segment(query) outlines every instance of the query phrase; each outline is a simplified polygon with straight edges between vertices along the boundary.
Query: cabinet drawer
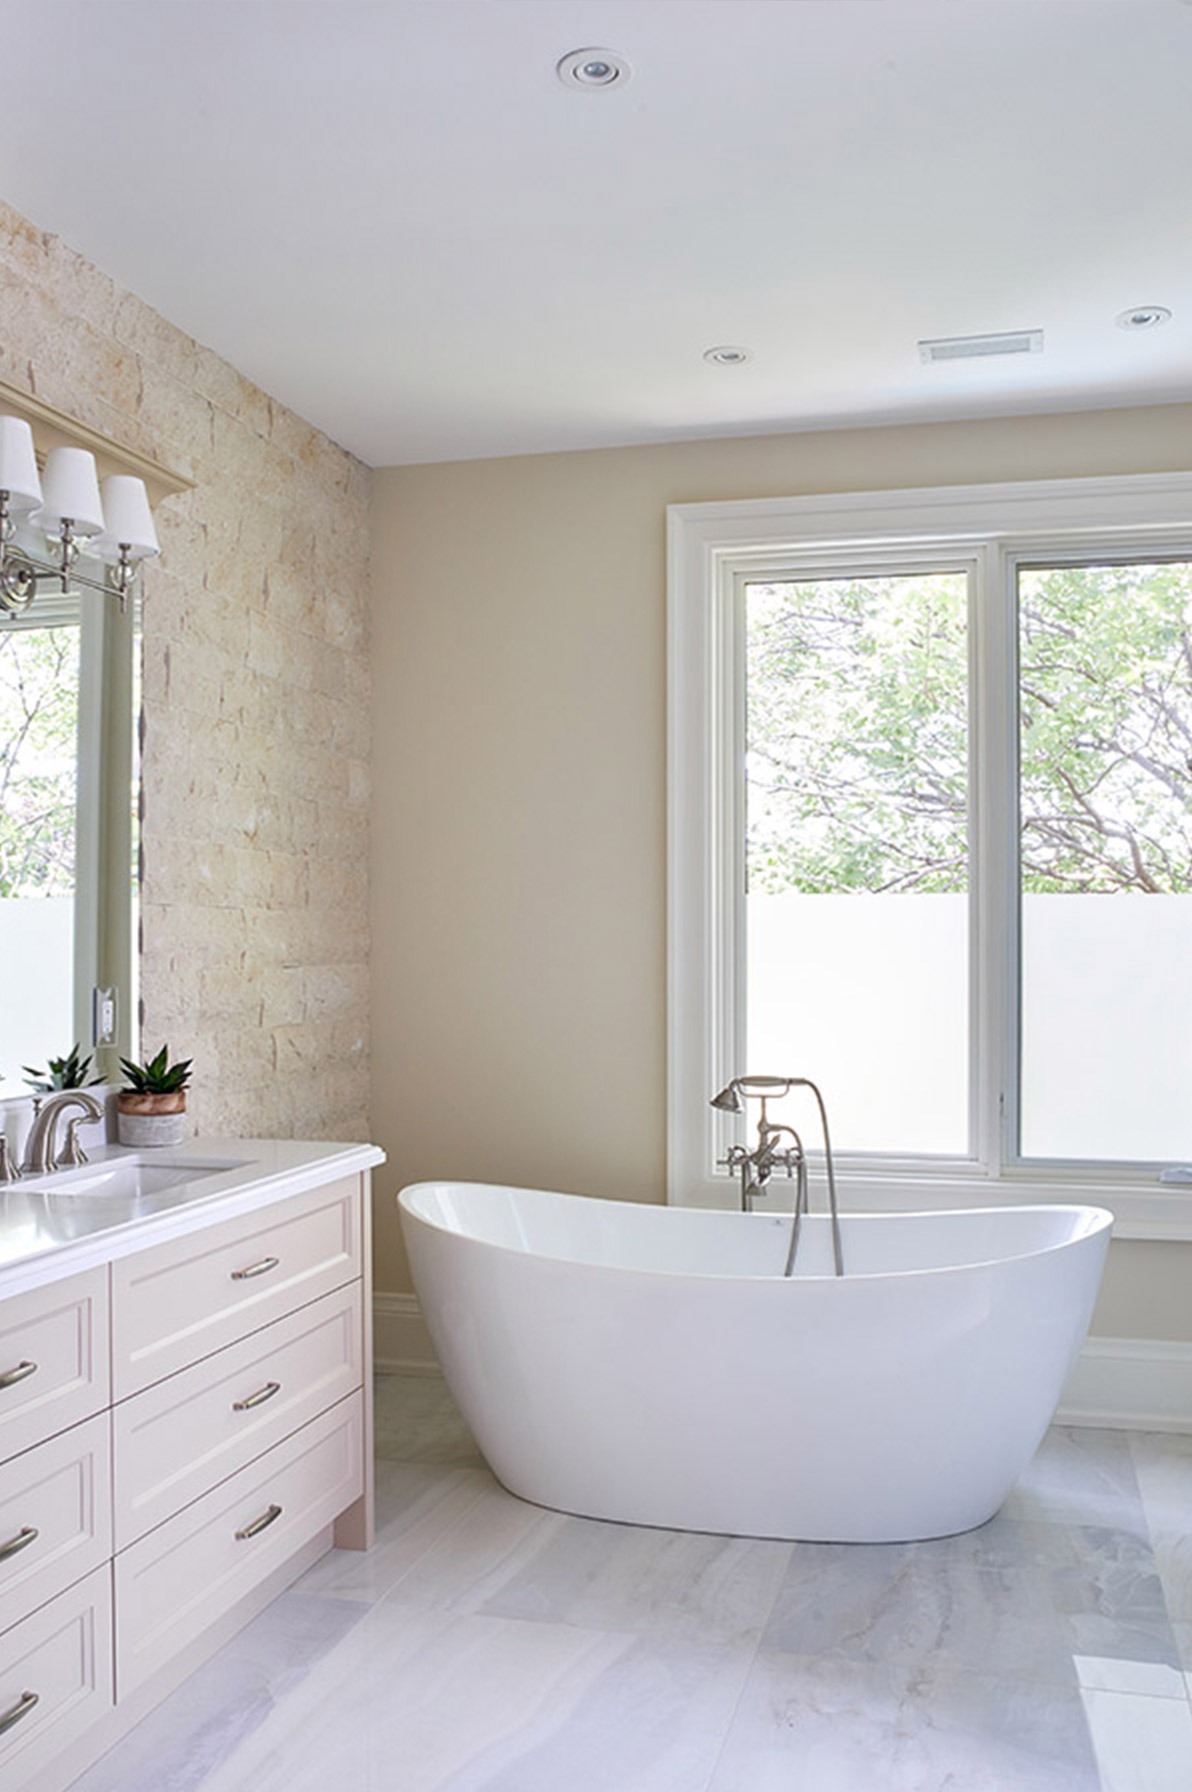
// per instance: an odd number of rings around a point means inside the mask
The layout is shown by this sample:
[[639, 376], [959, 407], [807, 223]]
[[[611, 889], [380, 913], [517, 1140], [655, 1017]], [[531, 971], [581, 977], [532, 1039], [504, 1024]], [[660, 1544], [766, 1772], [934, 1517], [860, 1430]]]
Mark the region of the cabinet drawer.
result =
[[352, 1282], [194, 1366], [148, 1388], [115, 1409], [115, 1531], [119, 1551], [362, 1385], [362, 1324], [360, 1284]]
[[120, 1616], [116, 1679], [121, 1700], [252, 1589], [359, 1496], [362, 1486], [362, 1395], [357, 1392], [124, 1551], [115, 1561], [115, 1595]]
[[128, 1396], [353, 1279], [361, 1274], [361, 1227], [359, 1180], [353, 1177], [128, 1257], [113, 1265], [113, 1298], [116, 1316], [113, 1343], [114, 1392], [117, 1400]]
[[108, 1270], [102, 1266], [24, 1294], [7, 1297], [0, 1306], [0, 1462], [103, 1409], [109, 1402], [108, 1331]]
[[111, 1522], [109, 1418], [105, 1412], [61, 1434], [0, 1467], [0, 1631], [54, 1597], [107, 1560], [112, 1550]]
[[0, 1792], [21, 1792], [38, 1772], [78, 1738], [113, 1705], [111, 1580], [109, 1567], [100, 1568], [0, 1637], [0, 1726], [9, 1723], [0, 1733]]

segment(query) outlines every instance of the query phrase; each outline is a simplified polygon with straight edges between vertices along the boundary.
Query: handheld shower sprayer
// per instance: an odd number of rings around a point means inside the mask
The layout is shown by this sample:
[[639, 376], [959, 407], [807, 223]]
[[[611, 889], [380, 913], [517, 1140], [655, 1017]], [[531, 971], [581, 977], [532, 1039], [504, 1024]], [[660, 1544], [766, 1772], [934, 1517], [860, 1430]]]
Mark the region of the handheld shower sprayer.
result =
[[[789, 1175], [797, 1164], [799, 1177], [790, 1247], [785, 1274], [791, 1273], [806, 1205], [806, 1166], [801, 1140], [793, 1128], [769, 1121], [767, 1102], [787, 1096], [796, 1087], [810, 1090], [817, 1104], [823, 1138], [835, 1274], [840, 1277], [844, 1272], [833, 1159], [825, 1104], [818, 1086], [808, 1078], [753, 1075], [733, 1078], [711, 1101], [711, 1107], [731, 1115], [744, 1113], [743, 1098], [761, 1101], [757, 1146], [751, 1153], [742, 1145], [731, 1145], [725, 1164], [742, 1172], [742, 1206], [748, 1208], [753, 1195], [763, 1191], [776, 1162], [784, 1162]], [[795, 1144], [782, 1150], [774, 1143], [781, 1134], [789, 1134]]]

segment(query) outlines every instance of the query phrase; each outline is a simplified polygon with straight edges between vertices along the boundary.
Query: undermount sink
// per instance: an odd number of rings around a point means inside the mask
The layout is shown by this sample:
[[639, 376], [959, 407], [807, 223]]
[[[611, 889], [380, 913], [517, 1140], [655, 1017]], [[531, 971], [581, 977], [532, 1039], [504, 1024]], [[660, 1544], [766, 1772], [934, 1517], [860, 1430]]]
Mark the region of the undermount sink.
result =
[[30, 1185], [47, 1194], [91, 1199], [106, 1196], [124, 1200], [151, 1197], [181, 1186], [242, 1167], [246, 1160], [172, 1160], [163, 1163], [140, 1157], [129, 1157], [86, 1166], [77, 1170], [58, 1172], [35, 1179]]

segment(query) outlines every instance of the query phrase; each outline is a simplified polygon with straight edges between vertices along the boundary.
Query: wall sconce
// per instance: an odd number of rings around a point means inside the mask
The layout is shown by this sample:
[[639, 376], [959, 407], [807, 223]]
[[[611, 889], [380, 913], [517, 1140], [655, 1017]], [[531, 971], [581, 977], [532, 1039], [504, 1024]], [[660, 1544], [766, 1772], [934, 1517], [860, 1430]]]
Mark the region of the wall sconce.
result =
[[[123, 610], [140, 562], [161, 553], [143, 480], [130, 474], [112, 474], [99, 483], [95, 459], [89, 450], [70, 446], [51, 447], [46, 457], [44, 478], [39, 478], [31, 426], [20, 418], [0, 414], [0, 614], [17, 614], [31, 602], [41, 581], [58, 580], [64, 593], [75, 583], [100, 591], [116, 591]], [[73, 570], [81, 540], [112, 569], [104, 582]], [[35, 532], [46, 541], [46, 559], [13, 540], [19, 526]]]

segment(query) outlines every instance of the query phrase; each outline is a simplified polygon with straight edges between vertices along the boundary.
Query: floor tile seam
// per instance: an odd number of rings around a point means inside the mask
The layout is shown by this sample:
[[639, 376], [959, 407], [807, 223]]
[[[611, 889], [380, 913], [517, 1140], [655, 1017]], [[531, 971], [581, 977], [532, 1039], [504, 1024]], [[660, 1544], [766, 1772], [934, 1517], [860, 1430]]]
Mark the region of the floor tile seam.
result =
[[[1016, 1537], [1021, 1545], [1029, 1546], [1038, 1533], [1057, 1533], [1062, 1537], [1078, 1539], [1092, 1535], [1121, 1537], [1139, 1545], [1151, 1547], [1151, 1528], [1146, 1514], [1141, 1512], [1130, 1516], [1140, 1521], [1132, 1527], [1127, 1523], [1111, 1521], [1107, 1514], [1094, 1519], [1085, 1513], [1078, 1517], [1038, 1514], [1033, 1513], [1006, 1518], [993, 1534], [994, 1538], [1006, 1542]], [[966, 1536], [978, 1541], [986, 1527], [977, 1527], [973, 1531], [957, 1534], [956, 1538], [936, 1540], [942, 1543], [958, 1543]]]
[[[607, 1623], [576, 1616], [529, 1616], [523, 1612], [492, 1610], [489, 1600], [501, 1601], [518, 1576], [501, 1577], [503, 1568], [525, 1558], [528, 1549], [535, 1556], [573, 1522], [601, 1524], [605, 1521], [578, 1520], [573, 1515], [508, 1496], [533, 1516], [523, 1534], [514, 1540], [499, 1563], [489, 1563], [465, 1585], [452, 1588], [445, 1598], [412, 1596], [409, 1583], [427, 1552], [409, 1565], [373, 1603], [407, 1603], [425, 1611], [471, 1613], [531, 1622], [562, 1623], [585, 1630], [596, 1628], [606, 1633], [680, 1639], [693, 1634], [694, 1625], [678, 1626], [673, 1623], [631, 1625], [614, 1620]], [[711, 1616], [703, 1622], [707, 1633], [727, 1646], [739, 1642], [755, 1648], [771, 1620], [783, 1587], [784, 1574], [777, 1574], [770, 1595], [747, 1621], [743, 1619], [730, 1633]], [[467, 1519], [487, 1490], [481, 1488], [477, 1497], [427, 1546], [430, 1552], [450, 1545], [450, 1537]], [[470, 1604], [479, 1588], [496, 1577], [497, 1583], [483, 1602]], [[666, 1612], [687, 1610], [671, 1600], [662, 1605]], [[615, 1528], [628, 1532], [644, 1528], [626, 1525]], [[683, 1537], [686, 1533], [659, 1532], [667, 1537]]]
[[[757, 1650], [754, 1663], [760, 1658], [814, 1667], [828, 1665], [840, 1669], [887, 1673], [893, 1677], [917, 1682], [925, 1672], [936, 1674], [943, 1683], [953, 1680], [1028, 1689], [1040, 1689], [1047, 1693], [1064, 1692], [1078, 1697], [1083, 1690], [1076, 1678], [1057, 1680], [1046, 1675], [1024, 1671], [1005, 1673], [965, 1663], [949, 1656], [930, 1658], [884, 1654], [875, 1658], [848, 1657], [821, 1650], [796, 1650], [767, 1647], [763, 1639]], [[1163, 1703], [1171, 1702], [1163, 1695], [1148, 1695]]]
[[800, 1544], [793, 1540], [788, 1546], [788, 1555], [782, 1573], [776, 1576], [773, 1592], [761, 1617], [754, 1653], [755, 1658], [773, 1621], [784, 1593], [795, 1571], [798, 1559]]
[[702, 1788], [693, 1788], [693, 1792], [711, 1792], [719, 1775], [731, 1737], [741, 1715], [748, 1690], [758, 1663], [763, 1639], [759, 1636], [752, 1650], [730, 1713], [725, 1724], [709, 1775]]
[[1145, 1697], [1163, 1704], [1186, 1702], [1192, 1705], [1192, 1686], [1170, 1692], [1145, 1691], [1124, 1687], [1090, 1687], [1083, 1685], [1074, 1666], [1071, 1675], [992, 1668], [965, 1661], [946, 1651], [918, 1654], [888, 1651], [879, 1656], [850, 1655], [831, 1650], [793, 1650], [773, 1646], [763, 1637], [758, 1644], [758, 1654], [767, 1657], [809, 1662], [830, 1661], [843, 1668], [864, 1670], [884, 1668], [896, 1673], [912, 1674], [927, 1673], [977, 1680], [1003, 1686], [1036, 1686], [1063, 1693], [1110, 1692], [1122, 1698]]
[[[379, 1604], [395, 1592], [432, 1551], [445, 1544], [474, 1509], [483, 1499], [488, 1489], [479, 1485], [474, 1491], [473, 1495], [444, 1528], [427, 1538], [393, 1583], [372, 1603]], [[436, 1605], [421, 1609], [439, 1609]], [[400, 1536], [393, 1541], [401, 1543]]]
[[431, 1614], [455, 1620], [479, 1620], [487, 1624], [543, 1627], [570, 1630], [594, 1637], [618, 1638], [630, 1643], [670, 1646], [699, 1645], [722, 1650], [748, 1650], [750, 1670], [763, 1641], [752, 1625], [733, 1634], [673, 1629], [669, 1627], [640, 1627], [563, 1614], [533, 1614], [497, 1611], [484, 1607], [448, 1604], [424, 1604], [408, 1597], [402, 1599], [396, 1586], [367, 1609], [375, 1613], [382, 1607], [425, 1616]]
[[752, 1623], [730, 1631], [718, 1630], [714, 1625], [678, 1627], [667, 1624], [628, 1625], [623, 1621], [603, 1621], [598, 1618], [562, 1614], [537, 1616], [524, 1613], [495, 1611], [488, 1608], [477, 1608], [471, 1615], [483, 1616], [510, 1623], [546, 1624], [608, 1636], [630, 1638], [660, 1645], [702, 1644], [714, 1648], [731, 1649], [739, 1647], [750, 1650], [751, 1661], [762, 1643], [763, 1628]]
[[1069, 1566], [1081, 1567], [1077, 1564], [1022, 1563], [1018, 1564], [987, 1564], [961, 1559], [933, 1563], [925, 1562], [892, 1566], [889, 1582], [904, 1581], [920, 1584], [924, 1581], [969, 1580], [975, 1579], [978, 1585], [989, 1581], [1008, 1582], [1013, 1586], [1018, 1584], [1037, 1583], [1051, 1571]]
[[328, 1602], [336, 1600], [359, 1609], [362, 1616], [367, 1614], [380, 1602], [379, 1597], [366, 1592], [352, 1593], [337, 1589], [306, 1588], [300, 1581], [293, 1584], [293, 1589], [301, 1593], [303, 1597]]
[[465, 1456], [452, 1455], [441, 1457], [433, 1454], [394, 1452], [382, 1444], [374, 1450], [375, 1461], [446, 1471], [463, 1470], [472, 1471], [489, 1468], [486, 1460], [477, 1452], [471, 1452]]
[[[763, 1633], [759, 1645], [762, 1653], [809, 1660], [830, 1660], [853, 1667], [879, 1667], [885, 1665], [902, 1669], [961, 1673], [1009, 1684], [1039, 1684], [1056, 1688], [1079, 1689], [1082, 1683], [1075, 1662], [1084, 1652], [1065, 1642], [1062, 1652], [1065, 1670], [1039, 1669], [1027, 1673], [1015, 1667], [1000, 1668], [974, 1664], [945, 1646], [929, 1647], [921, 1650], [903, 1649], [895, 1645], [875, 1655], [852, 1653], [830, 1646], [817, 1649], [788, 1648], [772, 1641]], [[1176, 1649], [1176, 1660], [1144, 1660], [1140, 1665], [1166, 1668], [1175, 1674], [1189, 1674]], [[1139, 1695], [1167, 1700], [1178, 1699], [1185, 1694], [1178, 1691], [1169, 1694], [1155, 1692]], [[1188, 1686], [1186, 1695], [1192, 1700], [1192, 1686]], [[1124, 1694], [1129, 1697], [1129, 1689], [1116, 1688]]]
[[[1159, 1552], [1164, 1546], [1164, 1536], [1156, 1530], [1152, 1512], [1141, 1484], [1139, 1482], [1139, 1502], [1145, 1536], [1162, 1586], [1162, 1573], [1159, 1564]], [[1131, 1459], [1135, 1466], [1135, 1472], [1137, 1481], [1137, 1462], [1131, 1449]], [[1163, 1594], [1166, 1601], [1166, 1587]]]
[[1074, 1666], [1068, 1675], [1015, 1669], [1000, 1670], [967, 1662], [953, 1651], [942, 1649], [914, 1653], [889, 1648], [876, 1655], [849, 1654], [830, 1648], [809, 1650], [786, 1648], [770, 1643], [764, 1635], [758, 1641], [758, 1653], [767, 1657], [813, 1662], [828, 1662], [847, 1669], [869, 1670], [882, 1669], [909, 1674], [938, 1673], [988, 1681], [1001, 1685], [1046, 1687], [1053, 1690], [1079, 1692], [1080, 1684]]
[[1157, 1542], [1150, 1532], [1148, 1520], [1148, 1534], [1151, 1540], [1153, 1567], [1152, 1571], [1159, 1590], [1163, 1614], [1167, 1623], [1181, 1668], [1184, 1666], [1182, 1645], [1178, 1633], [1179, 1628], [1188, 1621], [1173, 1614], [1171, 1602], [1175, 1590], [1169, 1589], [1168, 1580], [1172, 1577], [1169, 1569], [1166, 1574], [1159, 1552], [1164, 1546], [1162, 1542]]
[[1102, 1687], [1088, 1687], [1081, 1684], [1078, 1689], [1082, 1696], [1088, 1694], [1135, 1700], [1145, 1699], [1164, 1706], [1183, 1701], [1192, 1705], [1192, 1695], [1179, 1693], [1167, 1694], [1143, 1690]]
[[[422, 1500], [441, 1499], [455, 1487], [477, 1481], [481, 1483], [477, 1490], [483, 1492], [492, 1476], [486, 1465], [426, 1463], [418, 1460], [378, 1456], [375, 1461], [379, 1470], [418, 1471], [426, 1476], [426, 1484], [415, 1489], [409, 1501], [409, 1509]], [[381, 1485], [376, 1494], [378, 1508], [386, 1497], [388, 1488]], [[377, 1480], [382, 1481], [386, 1478], [378, 1474]]]
[[1100, 1686], [1090, 1686], [1078, 1681], [1078, 1690], [1082, 1693], [1091, 1693], [1112, 1692], [1124, 1697], [1148, 1697], [1164, 1703], [1179, 1703], [1183, 1701], [1192, 1702], [1192, 1698], [1184, 1691], [1163, 1692], [1155, 1690], [1147, 1690], [1117, 1686], [1104, 1687]]
[[[411, 1593], [407, 1584], [428, 1555], [441, 1548], [468, 1516], [466, 1511], [434, 1539], [427, 1552], [403, 1572], [374, 1603], [378, 1606], [388, 1603], [404, 1604], [423, 1612], [437, 1612], [454, 1616], [481, 1615], [504, 1617], [502, 1613], [484, 1613], [483, 1604], [470, 1603], [479, 1585], [487, 1580], [517, 1553], [525, 1539], [519, 1539], [495, 1567], [489, 1564], [462, 1586], [452, 1586], [445, 1594], [432, 1592], [424, 1598]], [[501, 1581], [490, 1596], [498, 1597], [509, 1581]]]

